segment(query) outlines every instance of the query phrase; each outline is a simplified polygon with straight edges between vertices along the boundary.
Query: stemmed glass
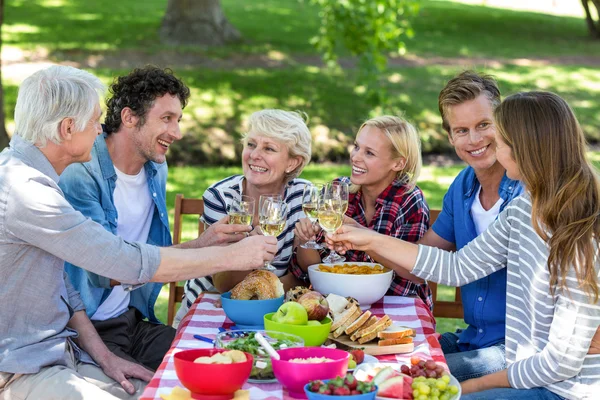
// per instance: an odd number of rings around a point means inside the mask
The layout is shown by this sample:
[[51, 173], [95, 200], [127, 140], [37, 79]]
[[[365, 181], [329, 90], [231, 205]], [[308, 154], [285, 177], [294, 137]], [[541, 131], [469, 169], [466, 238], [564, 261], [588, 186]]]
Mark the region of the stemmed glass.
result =
[[[261, 229], [264, 235], [278, 237], [283, 231], [285, 227], [287, 214], [287, 204], [285, 203], [280, 195], [261, 195], [259, 201], [259, 221]], [[266, 262], [264, 268], [271, 271], [277, 269], [268, 262]]]
[[[317, 213], [319, 197], [323, 189], [323, 185], [317, 184], [307, 184], [304, 189], [302, 201], [302, 208], [305, 214], [309, 219], [313, 225], [316, 223], [318, 218]], [[300, 246], [303, 248], [319, 250], [324, 248], [314, 240], [311, 240]]]
[[[319, 198], [317, 215], [319, 224], [327, 233], [332, 234], [343, 225], [343, 204], [342, 200], [339, 196], [339, 192], [335, 189], [332, 184], [327, 184]], [[331, 250], [330, 254], [322, 261], [326, 263], [336, 263], [345, 261], [346, 258], [336, 253], [335, 250]]]
[[233, 199], [227, 210], [229, 217], [229, 224], [240, 224], [245, 225], [252, 226], [253, 219], [255, 211], [255, 201], [252, 197], [248, 196], [242, 195], [240, 199]]
[[348, 208], [349, 196], [349, 187], [348, 183], [340, 181], [334, 181], [329, 184], [332, 186], [333, 196], [340, 199], [341, 203], [341, 208], [342, 220]]

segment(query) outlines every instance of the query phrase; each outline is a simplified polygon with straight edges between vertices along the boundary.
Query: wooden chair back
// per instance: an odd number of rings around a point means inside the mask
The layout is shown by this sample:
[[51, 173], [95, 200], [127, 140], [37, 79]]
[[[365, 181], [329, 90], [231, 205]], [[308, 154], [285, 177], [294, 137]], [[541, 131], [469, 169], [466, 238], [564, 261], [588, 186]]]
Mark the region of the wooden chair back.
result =
[[[184, 215], [198, 215], [198, 236], [204, 232], [204, 223], [199, 218], [204, 213], [204, 203], [202, 199], [186, 199], [183, 194], [177, 194], [175, 201], [174, 230], [173, 228], [173, 244], [176, 245], [181, 243], [181, 238]], [[169, 282], [169, 290], [168, 309], [167, 324], [172, 325], [176, 312], [176, 304], [181, 303], [184, 293], [184, 287], [178, 285], [178, 282]]]
[[[454, 301], [443, 301], [437, 299], [437, 283], [433, 282], [427, 282], [432, 292], [434, 306], [433, 313], [436, 318], [456, 318], [463, 319], [464, 317], [463, 306], [459, 287], [455, 288]], [[430, 226], [432, 226], [442, 210], [432, 209], [430, 212]]]

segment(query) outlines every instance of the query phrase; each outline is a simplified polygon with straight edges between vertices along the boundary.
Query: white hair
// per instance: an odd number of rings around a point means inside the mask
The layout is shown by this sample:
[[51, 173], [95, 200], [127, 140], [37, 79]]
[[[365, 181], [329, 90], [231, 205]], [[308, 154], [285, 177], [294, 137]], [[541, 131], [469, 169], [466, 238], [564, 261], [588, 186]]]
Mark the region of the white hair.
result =
[[249, 131], [242, 136], [242, 141], [246, 146], [249, 133], [256, 133], [275, 140], [283, 144], [287, 147], [290, 157], [301, 157], [301, 163], [298, 167], [286, 175], [287, 182], [299, 176], [304, 168], [309, 162], [311, 158], [311, 154], [312, 136], [301, 113], [274, 109], [266, 109], [253, 113], [250, 117], [248, 123]]
[[49, 140], [57, 144], [61, 143], [59, 128], [61, 122], [66, 118], [73, 118], [76, 131], [83, 131], [94, 113], [95, 109], [99, 102], [99, 94], [106, 90], [105, 85], [96, 77], [90, 73], [73, 67], [65, 66], [53, 66], [37, 72], [27, 78], [20, 86], [15, 109], [15, 133], [25, 140], [44, 148]]

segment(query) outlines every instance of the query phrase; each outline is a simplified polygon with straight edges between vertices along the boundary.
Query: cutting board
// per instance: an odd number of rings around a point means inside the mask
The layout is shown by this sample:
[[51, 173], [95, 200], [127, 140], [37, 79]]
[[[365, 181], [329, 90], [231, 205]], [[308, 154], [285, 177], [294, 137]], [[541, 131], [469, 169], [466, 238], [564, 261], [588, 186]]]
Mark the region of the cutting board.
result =
[[346, 347], [363, 349], [365, 354], [369, 354], [374, 356], [379, 355], [409, 353], [414, 350], [414, 343], [385, 346], [378, 346], [378, 339], [363, 344], [350, 340], [349, 336], [345, 335], [336, 338], [335, 339], [331, 333], [328, 339], [332, 342], [342, 345]]

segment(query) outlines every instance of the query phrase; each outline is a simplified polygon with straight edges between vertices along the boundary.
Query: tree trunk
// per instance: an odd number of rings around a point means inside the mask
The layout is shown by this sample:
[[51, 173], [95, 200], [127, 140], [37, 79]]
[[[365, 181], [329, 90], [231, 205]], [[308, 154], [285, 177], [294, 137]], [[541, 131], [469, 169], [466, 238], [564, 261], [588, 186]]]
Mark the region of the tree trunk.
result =
[[[3, 90], [1, 76], [1, 67], [0, 70], [0, 150], [7, 146], [8, 146], [9, 140], [5, 125], [5, 118], [3, 96]], [[0, 34], [3, 21], [4, 5], [4, 0], [0, 0]], [[1, 47], [2, 43], [1, 34], [0, 35], [0, 54], [1, 52]], [[1, 59], [0, 61], [0, 67], [1, 65]]]
[[230, 24], [223, 12], [220, 0], [169, 0], [160, 30], [161, 40], [165, 43], [173, 45], [192, 45], [219, 46], [240, 40], [241, 36], [234, 26]]
[[598, 21], [598, 27], [592, 17], [588, 3], [592, 2], [596, 8], [600, 16], [600, 9], [598, 1], [590, 0], [581, 0], [586, 16], [586, 21], [590, 35], [594, 38], [600, 38], [600, 21]]

